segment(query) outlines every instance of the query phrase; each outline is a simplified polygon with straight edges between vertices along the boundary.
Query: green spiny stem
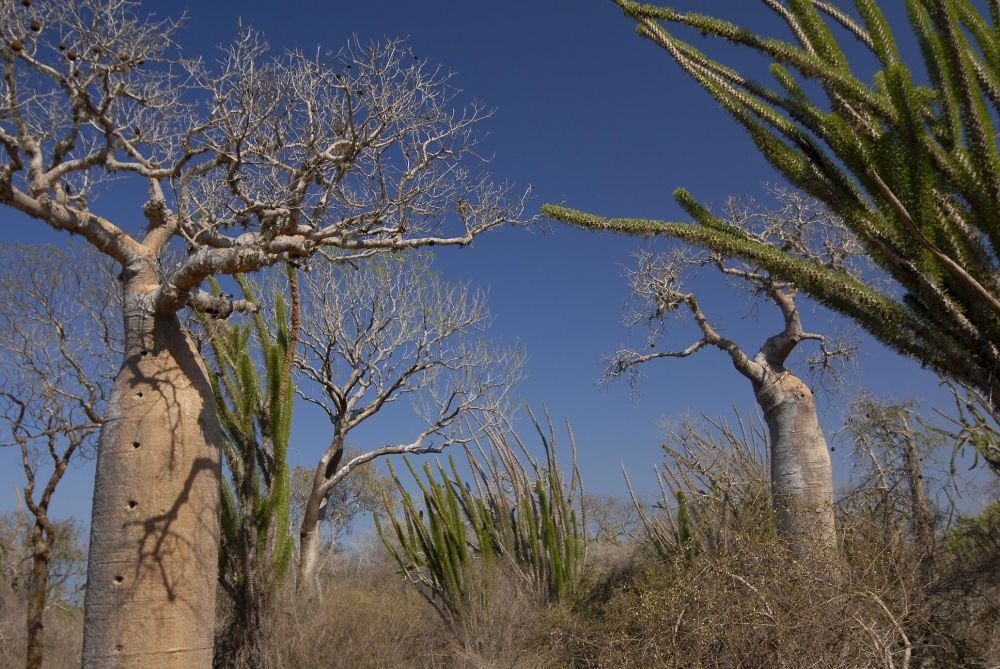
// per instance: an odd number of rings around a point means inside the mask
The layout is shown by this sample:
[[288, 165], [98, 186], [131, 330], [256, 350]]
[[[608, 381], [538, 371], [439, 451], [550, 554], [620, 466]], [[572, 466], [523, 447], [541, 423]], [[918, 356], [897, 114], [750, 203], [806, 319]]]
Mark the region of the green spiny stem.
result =
[[401, 494], [405, 527], [387, 506], [400, 552], [380, 529], [380, 536], [405, 574], [417, 574], [416, 580], [429, 587], [422, 591], [451, 624], [460, 619], [474, 593], [468, 591], [469, 571], [477, 564], [487, 568], [501, 565], [520, 575], [543, 598], [556, 600], [570, 595], [579, 575], [586, 538], [576, 508], [582, 493], [574, 464], [573, 486], [566, 488], [559, 473], [553, 438], [542, 438], [546, 468], [530, 460], [531, 473], [511, 449], [511, 440], [524, 447], [513, 433], [495, 431], [488, 434], [488, 452], [480, 445], [480, 459], [469, 448], [466, 455], [476, 483], [476, 493], [464, 482], [452, 457], [449, 472], [439, 465], [436, 472], [427, 464], [421, 477], [407, 460], [406, 464], [423, 496], [424, 509], [419, 509], [393, 472], [393, 480]]
[[[228, 477], [222, 480], [222, 539], [220, 551], [220, 580], [234, 601], [238, 625], [252, 627], [260, 624], [271, 597], [287, 576], [294, 552], [294, 537], [289, 527], [290, 505], [290, 474], [287, 461], [294, 397], [291, 379], [293, 357], [299, 329], [299, 310], [295, 269], [287, 268], [292, 291], [290, 312], [279, 297], [274, 337], [259, 313], [251, 325], [220, 322], [199, 313], [200, 326], [205, 330], [211, 352], [210, 375], [224, 431], [223, 451]], [[247, 300], [256, 301], [253, 287], [243, 276], [235, 277]], [[253, 637], [240, 630], [233, 642]], [[213, 291], [221, 293], [218, 283], [212, 282]]]
[[[656, 43], [746, 129], [763, 155], [796, 187], [815, 198], [843, 220], [879, 268], [897, 284], [884, 292], [840, 272], [824, 270], [723, 226], [684, 191], [675, 195], [695, 221], [686, 223], [603, 218], [561, 207], [542, 208], [549, 217], [593, 229], [672, 237], [721, 254], [750, 261], [856, 321], [885, 344], [976, 390], [992, 404], [992, 412], [1000, 410], [1000, 236], [1000, 153], [995, 141], [1000, 103], [1000, 35], [997, 2], [988, 3], [988, 13], [975, 0], [906, 0], [910, 28], [916, 36], [925, 67], [903, 62], [893, 28], [875, 0], [856, 0], [857, 21], [826, 2], [803, 0], [767, 4], [791, 29], [792, 39], [766, 37], [720, 18], [627, 0], [615, 0], [643, 36]], [[706, 54], [684, 37], [687, 30], [729, 42], [770, 60], [778, 86], [772, 89]], [[852, 71], [844, 55], [842, 28], [849, 40], [859, 39], [882, 67], [871, 76]], [[803, 80], [818, 82], [819, 86], [803, 87]]]

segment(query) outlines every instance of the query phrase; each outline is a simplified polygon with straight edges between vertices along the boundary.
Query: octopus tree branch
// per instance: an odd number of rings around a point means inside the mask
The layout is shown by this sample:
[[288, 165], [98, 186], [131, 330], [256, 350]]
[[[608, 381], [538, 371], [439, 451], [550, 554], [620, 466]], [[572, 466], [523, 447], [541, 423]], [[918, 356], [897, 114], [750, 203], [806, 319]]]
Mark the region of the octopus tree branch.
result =
[[202, 290], [195, 290], [188, 295], [187, 305], [195, 310], [209, 315], [215, 318], [226, 318], [235, 312], [244, 313], [257, 313], [261, 309], [257, 303], [244, 299], [234, 299], [226, 295], [214, 295]]
[[868, 175], [875, 184], [878, 190], [886, 199], [896, 212], [899, 218], [917, 241], [936, 258], [940, 261], [945, 268], [959, 284], [963, 285], [972, 293], [984, 301], [995, 312], [1000, 314], [1000, 301], [995, 297], [969, 273], [949, 256], [940, 249], [928, 238], [914, 221], [906, 207], [874, 169], [868, 169]]

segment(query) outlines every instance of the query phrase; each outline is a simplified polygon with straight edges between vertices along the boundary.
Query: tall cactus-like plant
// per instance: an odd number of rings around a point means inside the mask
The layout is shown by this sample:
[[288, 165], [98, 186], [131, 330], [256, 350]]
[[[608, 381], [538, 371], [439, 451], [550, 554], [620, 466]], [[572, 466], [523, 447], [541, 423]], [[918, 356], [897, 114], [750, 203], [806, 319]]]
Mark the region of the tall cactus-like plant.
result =
[[[224, 655], [237, 656], [252, 654], [270, 597], [286, 578], [296, 545], [289, 524], [291, 484], [287, 458], [295, 393], [291, 377], [300, 322], [296, 269], [288, 265], [287, 273], [291, 296], [289, 308], [280, 294], [275, 300], [274, 336], [262, 314], [256, 313], [251, 324], [234, 325], [202, 318], [214, 361], [211, 378], [225, 435], [223, 450], [228, 476], [222, 479], [222, 536], [219, 560], [219, 581], [231, 598], [235, 614], [232, 629], [240, 633], [227, 640]], [[247, 301], [256, 301], [254, 288], [242, 275], [235, 278]]]
[[[694, 222], [682, 223], [631, 218], [607, 218], [558, 206], [542, 207], [547, 216], [587, 228], [647, 236], [658, 234], [756, 264], [830, 308], [856, 321], [883, 344], [968, 387], [973, 405], [981, 405], [993, 423], [1000, 414], [1000, 168], [1000, 152], [996, 140], [1000, 123], [1000, 3], [971, 0], [908, 0], [904, 3], [855, 0], [853, 13], [842, 3], [801, 0], [763, 3], [788, 29], [785, 38], [771, 37], [719, 17], [631, 0], [614, 0], [643, 36], [659, 46], [747, 131], [761, 153], [791, 184], [820, 201], [840, 218], [887, 280], [869, 281], [854, 276], [846, 266], [826, 266], [801, 258], [787, 248], [754, 238], [746, 229], [717, 217], [688, 191], [675, 190], [675, 197]], [[744, 53], [728, 61], [710, 56], [712, 40], [744, 47]], [[749, 74], [755, 55], [770, 63], [772, 83]], [[896, 35], [915, 37], [922, 63], [900, 48]], [[995, 441], [977, 441], [994, 470], [1000, 472]], [[893, 17], [905, 3], [909, 26]], [[738, 52], [718, 51], [726, 59]]]
[[575, 459], [575, 441], [569, 432], [574, 458], [569, 484], [565, 480], [556, 459], [555, 432], [549, 420], [547, 434], [532, 414], [533, 423], [541, 439], [545, 455], [544, 463], [533, 459], [523, 441], [508, 424], [503, 430], [487, 429], [485, 443], [477, 442], [477, 450], [466, 449], [472, 484], [464, 482], [454, 458], [450, 456], [448, 471], [440, 462], [435, 469], [425, 463], [422, 478], [409, 461], [405, 461], [424, 499], [421, 509], [393, 470], [392, 476], [402, 498], [401, 519], [386, 505], [393, 533], [389, 536], [376, 516], [376, 524], [382, 540], [402, 569], [449, 623], [462, 619], [473, 593], [467, 585], [476, 568], [507, 567], [543, 599], [561, 600], [573, 592], [583, 561], [585, 545], [585, 525], [580, 506], [582, 487]]

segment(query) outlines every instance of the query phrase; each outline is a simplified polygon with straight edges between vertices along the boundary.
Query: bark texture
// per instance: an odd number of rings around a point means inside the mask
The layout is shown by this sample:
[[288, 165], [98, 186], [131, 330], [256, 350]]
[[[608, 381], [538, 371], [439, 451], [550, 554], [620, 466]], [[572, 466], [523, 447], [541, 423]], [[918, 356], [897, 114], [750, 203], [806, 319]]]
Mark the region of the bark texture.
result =
[[324, 518], [324, 513], [329, 494], [341, 477], [334, 478], [340, 467], [345, 448], [344, 437], [338, 430], [326, 452], [320, 459], [314, 474], [312, 487], [305, 506], [300, 531], [299, 578], [298, 585], [301, 590], [315, 585], [320, 553], [320, 525]]
[[786, 370], [775, 371], [768, 369], [763, 375], [763, 381], [754, 383], [755, 396], [764, 413], [769, 432], [771, 452], [771, 479], [773, 503], [778, 514], [779, 530], [796, 552], [805, 553], [814, 547], [831, 553], [837, 548], [833, 501], [832, 466], [826, 442], [818, 421], [812, 392], [803, 381]]
[[49, 582], [49, 561], [53, 532], [45, 533], [41, 526], [43, 521], [48, 526], [48, 518], [36, 522], [32, 532], [32, 541], [33, 551], [30, 592], [26, 619], [27, 635], [26, 662], [25, 669], [41, 669], [43, 665], [44, 647], [44, 615], [46, 607]]
[[310, 529], [304, 529], [300, 531], [299, 579], [298, 585], [300, 590], [304, 590], [312, 586], [316, 580], [316, 572], [319, 561], [320, 548], [319, 519], [309, 524]]
[[130, 278], [125, 287], [126, 359], [115, 381], [99, 445], [88, 569], [83, 667], [208, 667], [212, 662], [219, 526], [220, 431], [213, 394], [200, 358], [175, 314], [158, 315], [149, 300], [153, 281], [147, 276]]
[[924, 566], [928, 567], [934, 556], [936, 541], [934, 512], [926, 491], [916, 437], [905, 415], [901, 425], [904, 469], [909, 483], [910, 493], [910, 513], [914, 536], [920, 547]]

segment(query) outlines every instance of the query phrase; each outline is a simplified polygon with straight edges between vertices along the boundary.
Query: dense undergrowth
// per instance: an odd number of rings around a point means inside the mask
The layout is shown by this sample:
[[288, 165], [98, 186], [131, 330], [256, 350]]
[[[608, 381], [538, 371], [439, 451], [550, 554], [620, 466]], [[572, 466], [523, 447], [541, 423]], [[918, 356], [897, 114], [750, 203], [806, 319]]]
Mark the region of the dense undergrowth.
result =
[[[1000, 661], [1000, 508], [997, 504], [978, 517], [964, 520], [940, 536], [931, 564], [905, 537], [864, 517], [841, 514], [842, 550], [826, 564], [793, 556], [771, 532], [757, 530], [753, 525], [729, 527], [727, 540], [692, 552], [678, 549], [671, 560], [658, 555], [641, 539], [626, 544], [592, 543], [575, 596], [551, 606], [500, 562], [479, 570], [467, 582], [469, 608], [461, 620], [445, 623], [379, 546], [362, 553], [329, 558], [319, 591], [304, 597], [290, 588], [279, 594], [265, 626], [265, 654], [250, 665], [266, 668], [463, 667], [532, 668], [693, 667], [716, 668], [787, 667], [872, 668], [995, 667]], [[46, 667], [78, 667], [82, 616], [63, 607], [51, 609], [47, 621]], [[3, 584], [0, 626], [0, 666], [16, 666], [23, 647], [23, 604], [8, 577]], [[220, 608], [220, 629], [228, 615], [223, 604]]]
[[[842, 493], [837, 509], [838, 549], [809, 551], [786, 543], [779, 533], [767, 483], [767, 451], [762, 432], [740, 421], [735, 428], [719, 422], [714, 432], [682, 431], [664, 451], [659, 502], [637, 510], [627, 532], [604, 528], [585, 541], [586, 509], [574, 464], [564, 478], [554, 452], [555, 432], [538, 429], [546, 457], [536, 461], [516, 435], [494, 434], [479, 467], [469, 451], [475, 485], [452, 469], [427, 470], [421, 497], [404, 495], [403, 515], [391, 521], [395, 528], [344, 552], [327, 552], [314, 588], [288, 583], [270, 597], [251, 656], [227, 654], [225, 640], [238, 616], [232, 599], [219, 595], [217, 667], [236, 669], [492, 668], [837, 669], [988, 669], [1000, 666], [1000, 501], [950, 524], [937, 512], [929, 540], [912, 512], [914, 482], [886, 465], [875, 485], [867, 475]], [[19, 533], [9, 534], [0, 547], [0, 667], [23, 664], [28, 551]], [[82, 626], [79, 598], [54, 597], [46, 618], [46, 667], [79, 666]], [[572, 547], [574, 568], [558, 571]], [[58, 552], [78, 559], [78, 550]]]

